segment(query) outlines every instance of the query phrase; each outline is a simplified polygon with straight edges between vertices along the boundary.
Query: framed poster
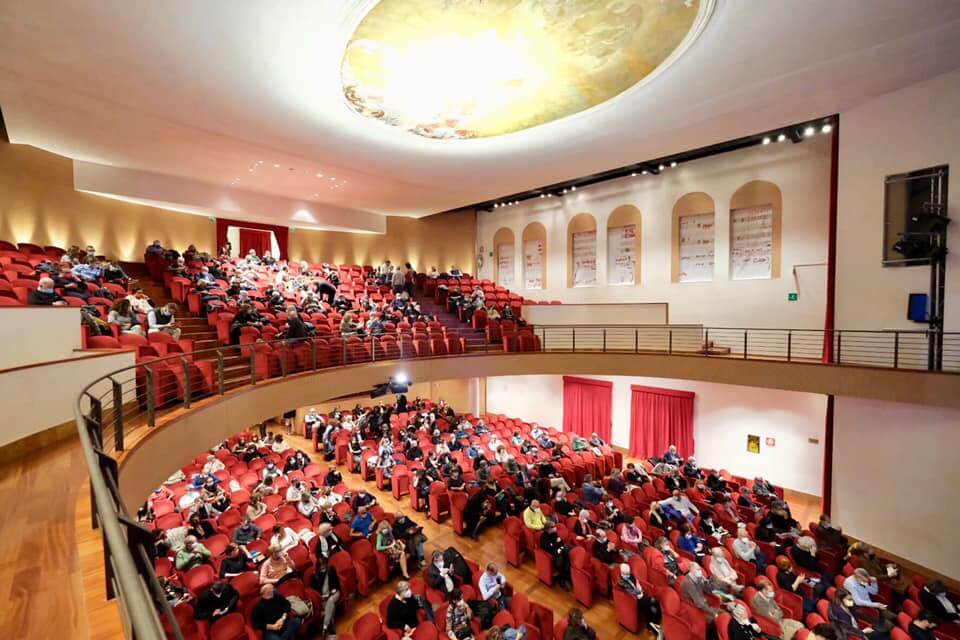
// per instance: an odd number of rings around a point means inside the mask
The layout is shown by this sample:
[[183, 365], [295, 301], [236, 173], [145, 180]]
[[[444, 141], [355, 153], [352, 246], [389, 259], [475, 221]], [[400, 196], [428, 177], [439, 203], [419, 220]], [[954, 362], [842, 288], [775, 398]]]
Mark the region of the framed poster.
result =
[[596, 285], [596, 240], [597, 234], [595, 230], [572, 233], [573, 287], [591, 287]]
[[524, 288], [530, 290], [539, 290], [543, 288], [543, 242], [539, 240], [526, 241], [523, 246], [524, 252], [524, 268], [523, 272], [524, 282]]
[[769, 204], [731, 210], [730, 226], [731, 242], [731, 278], [735, 280], [768, 279], [772, 278], [773, 228], [773, 206]]
[[623, 226], [608, 228], [607, 249], [607, 265], [608, 285], [636, 285], [636, 224], [631, 224]]
[[713, 278], [715, 251], [715, 213], [710, 213], [681, 216], [679, 220], [679, 282], [710, 282]]
[[760, 453], [760, 437], [757, 435], [747, 435], [747, 451], [751, 453], [758, 454]]
[[497, 284], [508, 289], [514, 287], [514, 243], [499, 244], [496, 251], [497, 259]]

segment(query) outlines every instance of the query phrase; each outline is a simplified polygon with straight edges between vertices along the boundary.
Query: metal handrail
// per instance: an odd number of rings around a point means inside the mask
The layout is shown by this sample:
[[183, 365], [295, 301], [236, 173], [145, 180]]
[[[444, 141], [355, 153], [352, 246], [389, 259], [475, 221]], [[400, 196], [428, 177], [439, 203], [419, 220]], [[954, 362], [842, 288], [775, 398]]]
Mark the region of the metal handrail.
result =
[[[178, 640], [182, 637], [153, 569], [153, 547], [149, 532], [128, 515], [119, 492], [116, 460], [106, 450], [122, 451], [131, 428], [152, 428], [164, 406], [188, 408], [202, 396], [224, 396], [227, 383], [258, 384], [260, 364], [265, 364], [268, 378], [391, 359], [417, 358], [419, 353], [404, 353], [406, 343], [397, 335], [398, 358], [386, 358], [382, 348], [372, 342], [357, 358], [349, 340], [342, 340], [336, 361], [321, 362], [319, 342], [313, 338], [278, 340], [176, 353], [128, 366], [99, 377], [85, 387], [74, 405], [81, 446], [90, 477], [93, 526], [102, 529], [107, 597], [118, 596], [128, 632], [139, 640], [163, 640], [167, 626]], [[933, 333], [928, 331], [841, 330], [708, 327], [698, 325], [541, 325], [525, 328], [540, 340], [538, 350], [549, 353], [609, 353], [671, 355], [679, 357], [727, 357], [749, 360], [777, 360], [829, 366], [870, 366], [882, 368], [928, 370], [927, 345], [932, 337], [939, 337], [944, 345], [944, 372], [960, 373], [960, 332]], [[215, 379], [211, 385], [194, 393], [191, 363], [210, 362]], [[310, 345], [308, 366], [298, 371], [287, 370], [287, 358], [303, 345]], [[483, 348], [445, 357], [468, 357], [503, 353], [484, 338]], [[483, 335], [469, 328], [448, 330], [445, 335], [457, 338]], [[240, 377], [229, 378], [225, 360], [236, 355], [244, 358], [233, 373]], [[279, 372], [270, 376], [270, 352], [281, 358]], [[167, 386], [161, 386], [157, 376], [169, 371]], [[265, 363], [258, 359], [258, 353], [264, 353]], [[824, 351], [833, 356], [826, 362]], [[339, 338], [332, 334], [318, 338]]]

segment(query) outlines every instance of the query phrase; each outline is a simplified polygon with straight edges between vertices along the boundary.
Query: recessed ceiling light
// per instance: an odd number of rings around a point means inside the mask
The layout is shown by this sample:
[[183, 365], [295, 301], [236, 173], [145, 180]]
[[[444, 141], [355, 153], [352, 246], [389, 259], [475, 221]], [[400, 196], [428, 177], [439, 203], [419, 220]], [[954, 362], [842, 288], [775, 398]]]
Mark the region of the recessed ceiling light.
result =
[[322, 173], [318, 173], [317, 172], [316, 177], [321, 178], [323, 177], [323, 174]]
[[571, 191], [576, 191], [576, 186], [572, 186], [571, 189]]
[[808, 126], [804, 129], [804, 133], [805, 137], [808, 137], [813, 136], [816, 130], [813, 126]]
[[273, 166], [275, 168], [280, 168], [280, 164], [278, 163], [274, 163]]
[[647, 170], [643, 170], [642, 173], [644, 175], [648, 175], [649, 173], [649, 171]]
[[263, 160], [259, 160], [258, 159], [257, 164], [264, 164], [264, 161]]
[[778, 142], [782, 142], [786, 140], [786, 135], [782, 133], [778, 135], [777, 140]]
[[632, 177], [636, 177], [637, 173], [636, 172], [632, 172], [631, 175]]
[[541, 193], [539, 197], [542, 198], [546, 197], [544, 196], [546, 195]]
[[821, 132], [825, 134], [831, 132], [832, 130], [832, 125], [828, 123], [829, 124], [824, 124], [821, 129]]
[[670, 164], [670, 167], [675, 167], [677, 166], [677, 162], [676, 161], [672, 161]]
[[771, 143], [771, 139], [769, 136], [763, 138], [762, 144], [767, 145]]
[[665, 165], [661, 164], [660, 163], [659, 167], [658, 167], [661, 171], [665, 169]]

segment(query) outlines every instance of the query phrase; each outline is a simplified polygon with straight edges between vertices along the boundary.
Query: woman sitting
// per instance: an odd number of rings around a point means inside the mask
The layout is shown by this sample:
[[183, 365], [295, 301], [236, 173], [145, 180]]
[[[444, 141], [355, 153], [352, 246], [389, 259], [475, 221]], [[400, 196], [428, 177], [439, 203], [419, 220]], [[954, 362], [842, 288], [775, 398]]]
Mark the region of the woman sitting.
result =
[[403, 541], [396, 539], [390, 524], [388, 520], [382, 520], [377, 528], [376, 547], [377, 551], [387, 554], [391, 562], [395, 562], [399, 564], [402, 576], [406, 581], [410, 578], [407, 566], [408, 559], [406, 547]]

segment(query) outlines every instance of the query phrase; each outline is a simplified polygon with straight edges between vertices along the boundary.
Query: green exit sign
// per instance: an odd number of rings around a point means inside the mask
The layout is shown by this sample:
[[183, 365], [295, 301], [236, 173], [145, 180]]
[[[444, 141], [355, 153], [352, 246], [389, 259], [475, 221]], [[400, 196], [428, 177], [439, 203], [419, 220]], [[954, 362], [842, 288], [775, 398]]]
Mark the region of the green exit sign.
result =
[[797, 301], [798, 299], [798, 293], [794, 292], [790, 292], [789, 294], [788, 292], [788, 301], [793, 302]]

